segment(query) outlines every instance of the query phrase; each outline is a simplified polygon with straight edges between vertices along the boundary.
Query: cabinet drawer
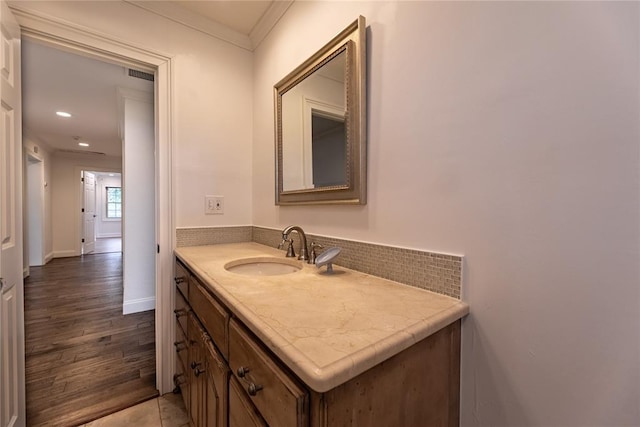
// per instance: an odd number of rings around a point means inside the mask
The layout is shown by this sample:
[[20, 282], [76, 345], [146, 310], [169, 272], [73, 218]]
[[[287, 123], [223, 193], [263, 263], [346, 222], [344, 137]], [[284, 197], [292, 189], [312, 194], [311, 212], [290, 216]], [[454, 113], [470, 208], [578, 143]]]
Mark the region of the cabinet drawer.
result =
[[285, 372], [271, 357], [241, 324], [232, 319], [229, 326], [229, 364], [234, 374], [239, 380], [242, 386], [267, 423], [272, 426], [292, 427], [308, 425], [308, 394], [298, 381]]
[[185, 333], [180, 325], [176, 323], [176, 338], [174, 342], [174, 346], [177, 354], [177, 358], [182, 365], [182, 373], [187, 372], [188, 366], [189, 345]]
[[229, 318], [229, 314], [221, 304], [213, 298], [200, 282], [194, 276], [190, 285], [190, 290], [189, 301], [193, 310], [205, 328], [214, 343], [226, 359], [228, 358], [227, 330]]
[[189, 296], [188, 292], [189, 288], [189, 274], [187, 270], [180, 262], [176, 260], [175, 265], [175, 272], [174, 281], [177, 287], [183, 295], [186, 300], [188, 300]]
[[189, 306], [182, 295], [180, 291], [176, 290], [175, 295], [175, 306], [174, 313], [179, 326], [182, 327], [182, 331], [186, 334], [187, 330], [187, 315], [190, 310]]
[[248, 398], [241, 385], [236, 378], [232, 376], [229, 383], [229, 427], [249, 427], [253, 426], [260, 427], [268, 427], [268, 426], [253, 404]]

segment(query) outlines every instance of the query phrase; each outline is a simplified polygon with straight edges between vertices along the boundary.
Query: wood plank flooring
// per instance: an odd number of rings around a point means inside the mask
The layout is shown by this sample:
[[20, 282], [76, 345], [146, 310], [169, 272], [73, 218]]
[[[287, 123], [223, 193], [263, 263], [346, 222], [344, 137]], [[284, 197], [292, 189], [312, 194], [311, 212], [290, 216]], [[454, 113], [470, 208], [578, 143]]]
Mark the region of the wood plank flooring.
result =
[[30, 277], [25, 280], [26, 390], [27, 426], [76, 426], [158, 396], [155, 385], [155, 334], [154, 311], [150, 311], [122, 316], [122, 253], [109, 253], [54, 259], [44, 267], [30, 267]]

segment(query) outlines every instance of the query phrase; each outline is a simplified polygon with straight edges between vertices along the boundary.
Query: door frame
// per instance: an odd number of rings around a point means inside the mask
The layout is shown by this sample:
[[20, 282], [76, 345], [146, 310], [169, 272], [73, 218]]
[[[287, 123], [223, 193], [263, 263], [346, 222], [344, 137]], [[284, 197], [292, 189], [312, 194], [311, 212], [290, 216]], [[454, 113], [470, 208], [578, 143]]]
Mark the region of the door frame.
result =
[[173, 221], [174, 216], [172, 159], [173, 121], [173, 61], [170, 55], [155, 51], [142, 46], [108, 36], [88, 28], [23, 8], [19, 3], [12, 3], [10, 7], [21, 27], [23, 37], [74, 53], [105, 61], [139, 69], [155, 74], [155, 140], [156, 157], [155, 186], [156, 240], [160, 249], [156, 256], [156, 299], [155, 322], [156, 348], [156, 385], [161, 395], [173, 389], [172, 375], [174, 363], [174, 355], [170, 339], [173, 335], [172, 309], [173, 303], [173, 294], [170, 286], [173, 267], [172, 257], [175, 240]]

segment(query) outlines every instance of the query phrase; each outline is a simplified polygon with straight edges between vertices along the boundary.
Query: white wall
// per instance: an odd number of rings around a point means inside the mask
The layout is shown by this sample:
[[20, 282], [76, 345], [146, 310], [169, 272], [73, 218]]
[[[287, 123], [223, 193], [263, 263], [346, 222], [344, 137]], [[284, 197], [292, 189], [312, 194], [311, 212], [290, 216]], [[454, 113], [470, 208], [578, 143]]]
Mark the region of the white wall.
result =
[[[28, 151], [38, 156], [43, 160], [45, 188], [44, 189], [44, 240], [45, 262], [48, 262], [53, 256], [52, 221], [51, 180], [52, 160], [50, 148], [45, 144], [37, 140], [27, 133], [29, 132], [26, 128], [23, 132], [23, 146]], [[25, 253], [24, 262], [28, 263], [28, 249], [25, 244]], [[35, 147], [37, 147], [37, 153], [35, 153]]]
[[[472, 309], [463, 326], [461, 425], [640, 425], [639, 201], [639, 3], [576, 2], [299, 2], [295, 2], [254, 54], [254, 80], [253, 221], [256, 225], [281, 228], [291, 223], [302, 225], [307, 232], [465, 255], [463, 296]], [[274, 205], [273, 85], [361, 14], [367, 18], [369, 39], [368, 128], [369, 203], [365, 206], [278, 207]]]
[[123, 314], [128, 314], [155, 309], [155, 280], [156, 244], [155, 219], [155, 199], [154, 182], [155, 176], [154, 137], [153, 98], [145, 100], [125, 95], [123, 111], [124, 115], [123, 162], [123, 274]]
[[122, 223], [121, 218], [106, 218], [106, 187], [121, 187], [121, 178], [120, 174], [116, 174], [115, 176], [99, 175], [97, 180], [96, 211], [96, 238], [105, 238], [122, 237]]
[[122, 159], [118, 157], [113, 157], [93, 155], [55, 153], [52, 157], [51, 189], [52, 223], [56, 225], [52, 230], [53, 257], [64, 257], [80, 255], [80, 202], [80, 170], [97, 171], [105, 170], [110, 171], [119, 171], [122, 167]]
[[[101, 33], [172, 56], [172, 94], [174, 101], [172, 122], [175, 222], [175, 226], [243, 225], [251, 223], [251, 161], [252, 127], [252, 53], [148, 12], [129, 3], [106, 1], [79, 2], [78, 1], [45, 1], [15, 2], [17, 6], [26, 8], [86, 27], [92, 32]], [[208, 194], [225, 196], [225, 215], [204, 215], [204, 196]]]

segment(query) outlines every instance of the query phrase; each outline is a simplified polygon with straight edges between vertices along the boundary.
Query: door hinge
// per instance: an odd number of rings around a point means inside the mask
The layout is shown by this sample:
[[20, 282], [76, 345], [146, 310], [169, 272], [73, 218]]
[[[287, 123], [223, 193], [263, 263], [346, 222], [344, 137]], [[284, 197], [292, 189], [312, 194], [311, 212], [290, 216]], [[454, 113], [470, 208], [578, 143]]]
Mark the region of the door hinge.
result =
[[85, 241], [85, 240], [83, 237], [81, 241], [83, 244]]
[[82, 177], [81, 180], [81, 182], [84, 182], [84, 177]]
[[84, 214], [85, 210], [84, 207], [83, 209], [82, 207], [81, 212], [83, 212]]
[[157, 248], [157, 252], [159, 255], [160, 251], [160, 247], [158, 243]]

